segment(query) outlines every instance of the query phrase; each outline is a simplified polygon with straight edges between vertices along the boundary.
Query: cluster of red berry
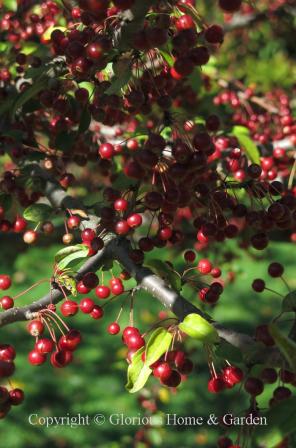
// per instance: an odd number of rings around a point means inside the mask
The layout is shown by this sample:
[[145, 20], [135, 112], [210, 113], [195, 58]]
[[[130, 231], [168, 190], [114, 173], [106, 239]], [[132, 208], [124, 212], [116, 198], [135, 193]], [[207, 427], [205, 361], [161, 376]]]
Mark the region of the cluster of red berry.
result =
[[[9, 388], [4, 386], [0, 386], [0, 419], [4, 418], [9, 412], [12, 406], [18, 405], [22, 403], [24, 399], [24, 393], [21, 389], [17, 388], [13, 388], [11, 381], [9, 381]], [[14, 360], [16, 356], [15, 350], [12, 345], [6, 344], [0, 344], [0, 380], [6, 379], [12, 376], [14, 372], [15, 368]]]

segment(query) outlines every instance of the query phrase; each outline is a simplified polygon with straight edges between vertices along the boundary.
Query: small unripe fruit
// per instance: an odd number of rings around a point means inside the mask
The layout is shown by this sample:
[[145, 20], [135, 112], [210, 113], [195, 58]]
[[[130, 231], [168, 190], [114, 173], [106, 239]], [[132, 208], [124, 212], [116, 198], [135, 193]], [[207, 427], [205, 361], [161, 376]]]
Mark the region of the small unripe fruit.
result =
[[23, 239], [26, 244], [32, 244], [36, 242], [38, 238], [38, 233], [36, 231], [32, 230], [29, 230], [25, 232], [23, 236]]
[[67, 233], [63, 235], [62, 239], [64, 244], [69, 244], [73, 241], [74, 237], [73, 234], [69, 233]]

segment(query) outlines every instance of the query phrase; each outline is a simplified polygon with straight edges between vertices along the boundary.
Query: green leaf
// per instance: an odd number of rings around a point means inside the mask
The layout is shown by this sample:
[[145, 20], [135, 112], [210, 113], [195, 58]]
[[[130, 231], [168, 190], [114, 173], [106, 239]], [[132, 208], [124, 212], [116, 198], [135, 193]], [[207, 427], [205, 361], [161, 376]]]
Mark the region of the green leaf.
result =
[[33, 98], [42, 90], [46, 88], [47, 84], [47, 79], [48, 78], [44, 77], [34, 82], [31, 86], [26, 88], [23, 92], [18, 95], [12, 106], [10, 116], [11, 114], [11, 118], [13, 118], [18, 109], [19, 109], [27, 102], [32, 98]]
[[181, 290], [182, 285], [180, 276], [174, 271], [172, 269], [167, 263], [157, 259], [152, 259], [145, 262], [145, 266], [149, 268], [154, 272], [168, 281], [172, 288], [177, 291], [177, 292]]
[[17, 96], [12, 108], [11, 113], [11, 117], [15, 117], [14, 116], [18, 109], [19, 109], [27, 102], [34, 97], [39, 94], [39, 92], [46, 88], [48, 80], [47, 77], [43, 77], [38, 80], [34, 81], [34, 82], [31, 86], [26, 88], [22, 93]]
[[55, 261], [57, 264], [59, 269], [63, 270], [67, 267], [71, 267], [77, 264], [87, 257], [88, 253], [89, 250], [87, 246], [83, 244], [76, 244], [78, 245], [65, 247], [57, 253], [55, 257]]
[[76, 283], [75, 279], [73, 277], [69, 276], [61, 275], [63, 276], [59, 276], [58, 281], [59, 281], [59, 285], [63, 286], [69, 291], [70, 291], [73, 296], [77, 296], [77, 292]]
[[119, 93], [122, 88], [126, 85], [127, 85], [130, 80], [132, 75], [132, 71], [129, 67], [124, 73], [122, 73], [120, 77], [116, 78], [117, 77], [112, 78], [111, 82], [112, 82], [111, 86], [104, 92], [105, 94], [110, 95], [114, 94]]
[[172, 340], [172, 334], [168, 332], [165, 328], [157, 328], [151, 335], [147, 344], [145, 352], [145, 365], [149, 366], [159, 359], [165, 352], [169, 350]]
[[285, 312], [296, 311], [296, 291], [291, 291], [293, 292], [289, 292], [284, 298], [282, 302], [282, 311]]
[[276, 447], [285, 437], [295, 432], [296, 428], [295, 422], [296, 420], [296, 397], [292, 397], [275, 405], [267, 412], [262, 416], [266, 417], [266, 425], [257, 426], [254, 435], [257, 442], [261, 446], [272, 448]]
[[3, 4], [5, 8], [11, 11], [17, 11], [17, 0], [3, 0]]
[[79, 88], [83, 88], [87, 90], [89, 94], [89, 98], [90, 97], [93, 95], [95, 87], [94, 84], [91, 83], [87, 81], [82, 81], [84, 82], [79, 83]]
[[280, 351], [286, 359], [288, 362], [293, 372], [296, 372], [296, 343], [286, 336], [276, 325], [272, 324], [271, 323], [268, 327], [269, 331], [275, 342]]
[[257, 146], [250, 137], [248, 133], [246, 132], [244, 127], [240, 126], [235, 126], [232, 130], [232, 135], [234, 135], [238, 140], [240, 144], [244, 149], [247, 155], [252, 162], [260, 165], [260, 155], [259, 150]]
[[38, 44], [36, 42], [32, 42], [28, 41], [30, 42], [26, 42], [24, 46], [22, 48], [22, 53], [29, 55], [35, 52], [38, 48]]
[[143, 346], [135, 354], [132, 359], [132, 361], [128, 368], [127, 375], [128, 380], [125, 387], [130, 393], [134, 393], [138, 391], [143, 388], [152, 372], [152, 370], [147, 364], [142, 361], [142, 355], [145, 349]]
[[232, 128], [232, 133], [235, 134], [243, 134], [249, 136], [250, 136], [250, 132], [248, 128], [244, 126], [238, 125], [237, 125]]
[[49, 205], [45, 204], [33, 204], [25, 209], [23, 215], [26, 220], [34, 222], [39, 222], [47, 220], [51, 215], [53, 211], [53, 210]]
[[83, 133], [89, 129], [89, 126], [91, 122], [91, 115], [87, 108], [82, 111], [78, 131], [79, 133]]
[[162, 50], [158, 50], [160, 54], [161, 54], [163, 58], [167, 63], [171, 68], [174, 64], [174, 58], [166, 51]]
[[179, 325], [179, 329], [191, 337], [200, 341], [204, 343], [208, 343], [213, 344], [219, 341], [219, 337], [217, 332], [215, 328], [209, 322], [199, 315], [195, 313], [193, 313], [186, 316], [183, 321]]
[[226, 359], [233, 362], [234, 363], [238, 363], [243, 361], [241, 360], [243, 360], [241, 351], [237, 348], [233, 346], [225, 341], [221, 341], [217, 348], [215, 352], [216, 355], [224, 360], [225, 359]]
[[12, 196], [5, 193], [0, 193], [0, 205], [5, 209], [3, 210], [7, 211], [11, 208], [12, 202]]

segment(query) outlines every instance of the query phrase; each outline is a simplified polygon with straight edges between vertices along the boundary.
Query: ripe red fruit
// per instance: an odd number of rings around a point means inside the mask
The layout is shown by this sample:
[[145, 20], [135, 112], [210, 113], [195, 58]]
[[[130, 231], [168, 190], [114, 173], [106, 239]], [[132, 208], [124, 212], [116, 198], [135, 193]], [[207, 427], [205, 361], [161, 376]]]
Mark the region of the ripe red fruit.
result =
[[272, 368], [264, 368], [261, 373], [260, 376], [260, 377], [264, 383], [272, 384], [276, 382], [278, 378], [278, 375], [276, 370]]
[[130, 229], [130, 228], [127, 221], [125, 220], [120, 220], [122, 221], [118, 221], [115, 226], [115, 230], [116, 234], [120, 235], [124, 235], [128, 233]]
[[23, 390], [17, 388], [9, 391], [9, 400], [10, 404], [14, 405], [20, 405], [24, 400], [24, 394]]
[[72, 329], [66, 334], [61, 336], [59, 340], [58, 345], [60, 350], [70, 351], [74, 351], [80, 343], [81, 341], [81, 333], [77, 330]]
[[184, 30], [186, 29], [195, 28], [195, 24], [191, 16], [187, 14], [184, 14], [176, 20], [175, 24], [178, 31]]
[[36, 350], [32, 350], [28, 355], [28, 359], [30, 364], [38, 366], [38, 365], [42, 365], [46, 360], [46, 355], [42, 354], [38, 351]]
[[3, 378], [11, 376], [14, 372], [15, 368], [15, 366], [13, 362], [1, 361], [0, 362], [0, 378]]
[[99, 281], [98, 276], [93, 272], [89, 272], [83, 275], [82, 281], [85, 286], [90, 289], [93, 289], [98, 285]]
[[185, 353], [183, 351], [177, 350], [179, 351], [174, 352], [173, 357], [173, 361], [174, 363], [178, 370], [184, 364], [186, 357], [185, 358]]
[[156, 366], [153, 370], [153, 375], [156, 377], [160, 378], [161, 381], [165, 381], [168, 380], [172, 373], [172, 369], [168, 363], [166, 362], [161, 362], [160, 364]]
[[225, 383], [231, 387], [238, 383], [242, 381], [243, 377], [243, 372], [240, 368], [233, 366], [229, 366], [224, 369], [223, 368], [222, 376]]
[[21, 217], [17, 217], [13, 225], [13, 230], [18, 233], [19, 232], [21, 232], [25, 230], [27, 225], [27, 221], [23, 218]]
[[285, 383], [293, 383], [295, 380], [295, 375], [294, 373], [287, 370], [281, 369], [280, 372], [280, 379]]
[[78, 311], [78, 305], [75, 301], [69, 300], [65, 300], [67, 301], [64, 301], [60, 308], [62, 314], [66, 317], [75, 315]]
[[284, 400], [289, 398], [292, 394], [291, 390], [289, 388], [282, 386], [280, 386], [276, 388], [273, 393], [274, 398], [279, 401]]
[[268, 267], [268, 272], [270, 276], [276, 278], [276, 277], [280, 277], [282, 276], [284, 272], [284, 268], [281, 263], [273, 262]]
[[99, 155], [100, 155], [102, 159], [110, 159], [114, 156], [115, 152], [114, 147], [112, 144], [108, 143], [104, 143], [100, 145], [99, 150]]
[[74, 229], [79, 227], [81, 220], [78, 216], [70, 216], [67, 221], [67, 225], [69, 229]]
[[44, 330], [44, 325], [41, 320], [32, 320], [32, 321], [28, 323], [27, 328], [28, 332], [33, 336], [38, 336], [42, 334]]
[[102, 46], [99, 43], [95, 42], [87, 45], [86, 50], [86, 54], [88, 58], [94, 61], [98, 61], [102, 56], [103, 52], [102, 50]]
[[100, 285], [95, 289], [95, 293], [99, 299], [105, 299], [109, 297], [110, 295], [110, 288], [104, 285]]
[[244, 387], [247, 393], [248, 392], [250, 395], [255, 396], [259, 395], [263, 392], [264, 388], [263, 382], [259, 379], [254, 377], [249, 377], [245, 382]]
[[171, 375], [166, 379], [161, 379], [161, 383], [169, 387], [177, 387], [181, 382], [181, 375], [176, 370], [172, 370]]
[[6, 290], [10, 288], [12, 282], [10, 276], [3, 274], [1, 275], [0, 276], [0, 290]]
[[135, 213], [131, 215], [127, 218], [127, 222], [129, 226], [129, 227], [133, 228], [138, 227], [142, 224], [142, 219], [141, 215]]
[[197, 234], [197, 239], [200, 243], [205, 244], [207, 244], [209, 241], [209, 237], [208, 237], [204, 234], [202, 230], [199, 230]]
[[131, 335], [125, 338], [126, 342], [126, 344], [130, 350], [137, 350], [145, 345], [145, 341], [143, 337], [139, 334], [131, 334]]
[[221, 270], [218, 268], [212, 268], [211, 272], [211, 276], [214, 278], [219, 278], [221, 275]]
[[122, 212], [127, 210], [128, 206], [128, 201], [123, 198], [118, 198], [120, 199], [116, 199], [116, 201], [114, 203], [114, 209], [119, 212]]
[[167, 227], [162, 227], [158, 232], [158, 238], [161, 240], [166, 241], [170, 239], [172, 237], [173, 233], [171, 228]]
[[206, 41], [212, 44], [218, 44], [223, 42], [224, 38], [224, 33], [222, 27], [214, 24], [208, 27], [205, 32], [205, 37]]
[[197, 269], [198, 269], [200, 273], [205, 275], [210, 273], [212, 269], [212, 265], [210, 261], [207, 259], [202, 259], [198, 262]]
[[196, 257], [196, 256], [195, 252], [191, 250], [187, 250], [184, 254], [184, 260], [189, 263], [193, 263], [195, 261]]
[[115, 284], [111, 286], [111, 290], [112, 294], [115, 294], [113, 295], [118, 296], [124, 292], [124, 287], [122, 283], [115, 283]]
[[99, 319], [103, 317], [104, 313], [103, 308], [98, 305], [95, 305], [91, 313], [90, 312], [90, 316], [94, 319]]
[[252, 289], [257, 292], [260, 292], [264, 291], [265, 287], [265, 283], [264, 280], [260, 279], [255, 279], [252, 284]]
[[222, 391], [225, 387], [225, 384], [223, 379], [221, 376], [217, 376], [210, 379], [208, 383], [208, 391], [211, 393], [218, 393]]
[[127, 344], [129, 337], [133, 335], [140, 336], [140, 330], [139, 332], [138, 328], [130, 326], [126, 326], [128, 327], [125, 327], [122, 334], [122, 338], [124, 343]]
[[89, 228], [87, 228], [83, 230], [81, 234], [81, 238], [84, 243], [91, 242], [96, 236], [96, 234], [94, 230]]
[[109, 283], [110, 287], [114, 285], [119, 283], [121, 284], [122, 282], [120, 278], [116, 277], [112, 277], [109, 281]]
[[0, 361], [10, 362], [14, 360], [16, 355], [15, 349], [11, 345], [7, 344], [0, 344]]
[[117, 282], [117, 283], [112, 284], [110, 290], [111, 288], [111, 293], [114, 295], [119, 295], [123, 293], [124, 291], [124, 287], [122, 283], [121, 282]]
[[92, 312], [94, 308], [95, 304], [93, 300], [90, 298], [86, 297], [81, 300], [79, 306], [80, 309], [83, 313], [88, 314]]
[[111, 335], [115, 335], [119, 333], [120, 331], [120, 327], [118, 323], [116, 322], [112, 322], [114, 323], [109, 324], [108, 329], [108, 333]]
[[71, 351], [59, 350], [60, 351], [56, 351], [51, 354], [50, 361], [53, 367], [60, 368], [62, 368], [71, 363], [72, 359], [73, 359], [73, 355]]
[[37, 341], [35, 345], [35, 350], [42, 354], [46, 354], [50, 353], [53, 349], [54, 345], [53, 341], [47, 338], [42, 338]]
[[88, 294], [91, 290], [91, 289], [86, 287], [83, 283], [82, 281], [79, 281], [76, 286], [77, 292], [80, 294]]
[[9, 296], [3, 296], [0, 300], [0, 306], [5, 310], [6, 310], [10, 309], [14, 307], [14, 300]]
[[251, 239], [251, 243], [254, 248], [258, 250], [262, 250], [266, 248], [268, 244], [269, 240], [268, 236], [264, 233], [259, 233], [257, 234], [252, 236]]

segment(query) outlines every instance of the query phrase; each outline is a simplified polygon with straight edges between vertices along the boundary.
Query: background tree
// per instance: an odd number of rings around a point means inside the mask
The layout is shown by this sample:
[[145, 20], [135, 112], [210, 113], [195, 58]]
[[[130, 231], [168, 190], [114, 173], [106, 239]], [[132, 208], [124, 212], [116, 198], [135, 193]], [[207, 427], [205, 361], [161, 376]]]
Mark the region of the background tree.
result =
[[[166, 446], [249, 447], [294, 446], [295, 396], [295, 297], [292, 273], [296, 202], [294, 185], [296, 128], [292, 102], [295, 49], [290, 38], [296, 11], [292, 1], [252, 2], [224, 0], [195, 4], [194, 0], [167, 1], [113, 0], [50, 1], [44, 2], [6, 0], [1, 3], [0, 136], [1, 163], [0, 224], [3, 258], [0, 277], [1, 331], [0, 358], [0, 415], [6, 444], [18, 447], [26, 440], [33, 447], [41, 443], [53, 446], [92, 446], [99, 442], [100, 446]], [[128, 413], [132, 416], [140, 413], [151, 418], [151, 425], [113, 427], [107, 424], [98, 429], [61, 427], [59, 435], [51, 428], [31, 426], [26, 422], [29, 414], [51, 415], [111, 413]], [[242, 417], [266, 416], [269, 426], [239, 426], [222, 423], [216, 427], [189, 428], [159, 427], [159, 417], [166, 413], [188, 414], [188, 408], [193, 415], [223, 415], [229, 411]], [[127, 392], [123, 391], [124, 373], [127, 369]], [[11, 430], [17, 418], [19, 431]]]

